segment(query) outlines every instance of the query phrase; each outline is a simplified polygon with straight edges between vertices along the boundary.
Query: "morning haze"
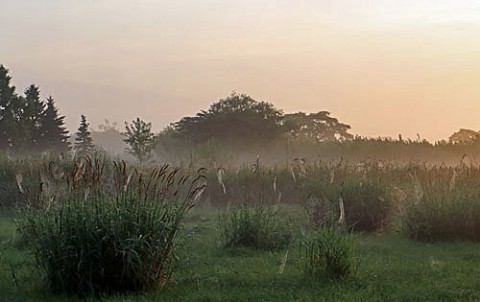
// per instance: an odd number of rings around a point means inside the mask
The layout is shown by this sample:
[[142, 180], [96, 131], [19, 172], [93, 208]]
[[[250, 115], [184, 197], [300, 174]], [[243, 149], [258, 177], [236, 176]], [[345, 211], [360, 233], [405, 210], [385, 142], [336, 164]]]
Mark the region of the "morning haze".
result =
[[378, 0], [310, 1], [152, 1], [101, 0], [95, 1], [21, 1], [2, 0], [0, 14], [0, 52], [2, 63], [10, 69], [16, 87], [20, 92], [32, 82], [40, 86], [44, 95], [53, 94], [71, 131], [77, 128], [80, 114], [85, 114], [95, 129], [106, 118], [122, 123], [138, 116], [152, 122], [156, 131], [184, 116], [192, 115], [233, 91], [247, 93], [257, 100], [269, 101], [286, 112], [330, 110], [338, 119], [352, 125], [352, 133], [368, 136], [416, 137], [417, 133], [430, 140], [447, 139], [452, 132], [460, 128], [480, 129], [478, 76], [480, 69], [480, 17], [475, 13], [480, 7], [479, 1], [382, 1]]
[[480, 301], [480, 83], [480, 0], [52, 0], [0, 0], [0, 301], [366, 301]]

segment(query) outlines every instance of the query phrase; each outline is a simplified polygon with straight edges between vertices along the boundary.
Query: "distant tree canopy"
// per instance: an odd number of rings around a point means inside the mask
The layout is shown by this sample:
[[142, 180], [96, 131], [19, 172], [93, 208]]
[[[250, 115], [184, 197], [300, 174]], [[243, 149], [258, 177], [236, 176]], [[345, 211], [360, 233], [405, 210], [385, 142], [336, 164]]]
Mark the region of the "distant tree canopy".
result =
[[348, 125], [341, 123], [337, 119], [330, 116], [330, 112], [325, 111], [321, 111], [316, 113], [308, 114], [301, 112], [283, 115], [283, 120], [284, 124], [292, 136], [297, 137], [304, 137], [320, 141], [328, 141], [352, 139], [353, 135], [348, 132], [351, 127]]
[[276, 109], [272, 104], [265, 102], [258, 102], [254, 100], [249, 96], [245, 94], [232, 93], [230, 96], [211, 105], [208, 110], [200, 112], [193, 117], [185, 117], [172, 125], [174, 129], [180, 137], [188, 138], [195, 142], [202, 142], [212, 139], [216, 139], [229, 142], [238, 140], [247, 141], [255, 140], [258, 141], [270, 140], [279, 136], [282, 132], [282, 127], [281, 122], [282, 112]]
[[228, 142], [234, 141], [243, 143], [250, 142], [267, 142], [283, 136], [303, 137], [320, 141], [354, 138], [348, 132], [350, 126], [339, 122], [336, 118], [331, 117], [329, 112], [321, 111], [317, 113], [307, 114], [300, 112], [292, 114], [284, 114], [270, 103], [256, 101], [246, 94], [233, 93], [229, 96], [211, 105], [208, 110], [200, 112], [193, 117], [185, 117], [168, 128], [169, 136], [177, 136], [183, 138], [187, 138], [195, 142], [204, 142], [210, 139], [215, 139]]
[[64, 116], [59, 115], [58, 110], [52, 97], [49, 97], [45, 102], [40, 99], [40, 91], [38, 87], [34, 85], [30, 85], [24, 92], [24, 96], [18, 95], [15, 91], [15, 87], [10, 83], [11, 79], [6, 68], [0, 64], [0, 151], [25, 152], [30, 152], [51, 150], [58, 152], [68, 151], [70, 148], [68, 141], [68, 132], [64, 125]]
[[449, 138], [449, 142], [453, 144], [465, 144], [477, 142], [480, 140], [480, 132], [468, 129], [463, 129], [463, 128], [458, 131], [452, 134]]

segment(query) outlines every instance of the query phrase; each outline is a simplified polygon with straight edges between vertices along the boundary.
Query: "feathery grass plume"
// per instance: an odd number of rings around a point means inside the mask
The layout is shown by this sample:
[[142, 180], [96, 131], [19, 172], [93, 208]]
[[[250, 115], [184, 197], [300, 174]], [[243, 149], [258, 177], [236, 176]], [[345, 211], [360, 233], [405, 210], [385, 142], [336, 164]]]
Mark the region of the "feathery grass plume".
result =
[[457, 175], [457, 171], [455, 168], [452, 173], [452, 176], [450, 180], [449, 189], [451, 193], [455, 188]]
[[279, 205], [282, 199], [282, 192], [279, 192], [277, 196], [276, 205]]
[[288, 258], [288, 249], [283, 257], [282, 257], [279, 269], [279, 274], [283, 274], [283, 273], [285, 269]]
[[340, 216], [337, 223], [340, 228], [344, 228], [345, 224], [345, 215], [344, 202], [342, 196], [340, 196], [338, 200], [340, 212]]
[[292, 164], [290, 167], [290, 170], [294, 183], [298, 182], [297, 181], [293, 166]]
[[419, 203], [421, 202], [423, 198], [425, 193], [424, 192], [422, 185], [419, 180], [416, 173], [415, 174], [411, 174], [409, 171], [409, 174], [412, 179], [414, 183], [414, 191], [415, 203]]
[[332, 185], [334, 184], [335, 178], [335, 170], [332, 168], [330, 171], [330, 179], [329, 183]]
[[23, 180], [23, 176], [20, 174], [16, 174], [15, 177], [16, 182], [18, 189], [21, 194], [24, 194], [25, 193], [24, 189], [22, 185]]
[[225, 185], [223, 181], [224, 173], [223, 167], [222, 169], [221, 167], [217, 169], [217, 177], [218, 181], [222, 188], [223, 192], [225, 195], [227, 194]]

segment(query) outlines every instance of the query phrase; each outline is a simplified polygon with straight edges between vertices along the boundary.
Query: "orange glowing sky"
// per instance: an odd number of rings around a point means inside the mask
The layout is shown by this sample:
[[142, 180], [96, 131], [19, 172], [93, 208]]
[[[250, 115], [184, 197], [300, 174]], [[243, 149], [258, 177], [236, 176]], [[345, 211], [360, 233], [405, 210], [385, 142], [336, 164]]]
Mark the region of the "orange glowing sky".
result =
[[208, 0], [84, 0], [80, 1], [66, 0], [2, 0], [0, 15], [0, 63], [8, 67], [20, 93], [30, 82], [39, 85], [45, 96], [51, 94], [56, 98], [62, 114], [67, 115], [67, 124], [72, 131], [77, 128], [80, 114], [85, 114], [94, 128], [106, 118], [122, 123], [138, 116], [152, 122], [156, 131], [186, 115], [192, 115], [234, 90], [249, 94], [256, 99], [268, 101], [287, 112], [328, 110], [342, 121], [352, 126], [352, 133], [369, 136], [416, 137], [417, 133], [430, 140], [445, 139], [459, 127], [480, 130], [480, 1], [468, 0], [276, 0], [244, 0], [240, 1]]

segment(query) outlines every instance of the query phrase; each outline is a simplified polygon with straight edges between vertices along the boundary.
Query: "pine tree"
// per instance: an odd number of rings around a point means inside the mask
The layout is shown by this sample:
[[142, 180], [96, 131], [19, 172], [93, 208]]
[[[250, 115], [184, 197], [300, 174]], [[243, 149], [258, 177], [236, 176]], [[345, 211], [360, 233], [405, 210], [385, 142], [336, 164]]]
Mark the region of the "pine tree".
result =
[[40, 144], [42, 139], [41, 132], [41, 127], [40, 122], [43, 114], [45, 110], [45, 103], [40, 100], [40, 91], [38, 87], [34, 85], [30, 85], [25, 91], [25, 103], [24, 108], [22, 113], [21, 124], [21, 128], [23, 140], [24, 147], [31, 151], [36, 151], [40, 150]]
[[78, 155], [83, 156], [88, 154], [92, 152], [94, 148], [93, 141], [91, 135], [91, 134], [88, 129], [89, 125], [87, 122], [85, 115], [81, 115], [81, 120], [80, 125], [77, 131], [75, 141], [75, 150]]
[[10, 84], [11, 78], [8, 73], [9, 71], [2, 65], [0, 65], [0, 150], [7, 150], [12, 148], [15, 137], [15, 128], [16, 120], [18, 113], [18, 97], [15, 92], [15, 87]]
[[51, 150], [57, 152], [65, 152], [70, 150], [70, 146], [68, 140], [68, 132], [64, 126], [64, 122], [65, 116], [59, 116], [57, 107], [56, 108], [54, 99], [50, 96], [47, 100], [46, 108], [40, 119], [40, 129], [41, 139], [40, 146], [42, 150]]

